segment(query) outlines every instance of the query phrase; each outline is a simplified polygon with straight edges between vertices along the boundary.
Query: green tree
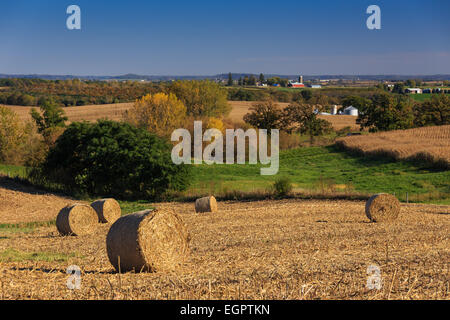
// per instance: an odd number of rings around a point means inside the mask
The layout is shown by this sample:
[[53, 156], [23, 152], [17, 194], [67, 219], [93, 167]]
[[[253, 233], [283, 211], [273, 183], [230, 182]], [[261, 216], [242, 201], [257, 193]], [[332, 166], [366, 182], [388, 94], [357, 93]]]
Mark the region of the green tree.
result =
[[42, 177], [52, 183], [62, 185], [66, 191], [72, 194], [86, 194], [93, 197], [112, 196], [122, 199], [143, 199], [154, 200], [158, 199], [170, 190], [183, 190], [187, 187], [189, 180], [189, 165], [174, 165], [171, 159], [171, 147], [166, 141], [143, 129], [137, 128], [127, 123], [101, 120], [96, 123], [78, 122], [72, 123], [59, 138], [42, 165], [33, 171], [32, 175]]
[[449, 95], [443, 94], [436, 94], [438, 95], [433, 95], [431, 99], [425, 101], [421, 104], [418, 104], [415, 109], [415, 123], [417, 126], [438, 125], [446, 125], [450, 124], [450, 99]]
[[255, 76], [253, 75], [251, 75], [249, 79], [248, 85], [253, 86], [257, 85], [256, 84], [256, 80], [257, 81]]
[[394, 93], [400, 94], [404, 94], [405, 90], [405, 86], [404, 83], [400, 82], [396, 83], [395, 84], [392, 91]]
[[228, 75], [228, 80], [227, 85], [229, 86], [233, 86], [233, 80], [231, 71]]
[[269, 100], [267, 101], [261, 102], [253, 104], [251, 108], [249, 113], [244, 116], [244, 121], [254, 127], [261, 129], [265, 129], [269, 130], [274, 129], [280, 129], [280, 126], [282, 118], [282, 111], [273, 101]]
[[405, 84], [407, 87], [412, 88], [416, 87], [416, 80], [412, 79], [408, 79]]
[[49, 129], [59, 127], [65, 127], [65, 122], [69, 119], [65, 115], [64, 110], [56, 105], [53, 101], [49, 100], [43, 102], [40, 106], [41, 113], [40, 114], [34, 107], [31, 111], [31, 117], [35, 122], [40, 133], [43, 134]]
[[283, 114], [283, 127], [290, 131], [295, 131], [301, 134], [305, 134], [309, 136], [311, 144], [314, 142], [314, 137], [323, 135], [328, 133], [332, 131], [332, 127], [331, 123], [325, 120], [321, 119], [317, 117], [317, 113], [313, 111], [313, 106], [306, 104], [294, 103], [285, 108]]
[[265, 82], [265, 78], [263, 73], [260, 73], [259, 77], [259, 81], [261, 84]]
[[312, 90], [308, 89], [306, 89], [301, 91], [301, 95], [305, 101], [309, 101], [313, 96]]
[[403, 96], [393, 96], [388, 93], [380, 93], [373, 96], [369, 104], [360, 105], [358, 121], [362, 129], [367, 127], [371, 132], [380, 131], [386, 131], [391, 130], [406, 129], [414, 127], [414, 118], [413, 101], [407, 97]]

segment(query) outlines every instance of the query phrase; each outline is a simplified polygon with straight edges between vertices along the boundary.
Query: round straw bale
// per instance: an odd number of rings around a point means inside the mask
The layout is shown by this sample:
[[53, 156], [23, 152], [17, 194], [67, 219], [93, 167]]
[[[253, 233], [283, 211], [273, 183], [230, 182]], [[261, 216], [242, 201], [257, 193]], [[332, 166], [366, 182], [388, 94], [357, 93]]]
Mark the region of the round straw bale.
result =
[[389, 194], [381, 193], [372, 196], [366, 203], [365, 212], [368, 218], [373, 222], [391, 221], [396, 219], [400, 212], [400, 203], [398, 199], [394, 196]]
[[173, 270], [182, 263], [189, 251], [189, 243], [190, 237], [185, 225], [179, 216], [171, 210], [147, 210], [123, 216], [116, 221], [111, 227], [108, 233], [106, 241], [108, 258], [111, 263], [118, 272], [125, 272], [129, 271], [142, 272], [152, 272], [166, 270]]
[[68, 235], [72, 235], [76, 236], [90, 234], [94, 232], [98, 223], [98, 218], [96, 213], [94, 209], [88, 205], [78, 204], [73, 205], [65, 207], [59, 213], [56, 219], [56, 227], [60, 234], [64, 236]]
[[210, 212], [217, 212], [218, 209], [217, 202], [214, 196], [209, 196], [211, 197], [207, 197], [201, 198], [196, 200], [195, 205], [195, 209], [197, 213]]
[[95, 201], [90, 205], [96, 212], [98, 216], [98, 221], [101, 223], [114, 223], [121, 215], [121, 209], [119, 203], [114, 199], [103, 199]]

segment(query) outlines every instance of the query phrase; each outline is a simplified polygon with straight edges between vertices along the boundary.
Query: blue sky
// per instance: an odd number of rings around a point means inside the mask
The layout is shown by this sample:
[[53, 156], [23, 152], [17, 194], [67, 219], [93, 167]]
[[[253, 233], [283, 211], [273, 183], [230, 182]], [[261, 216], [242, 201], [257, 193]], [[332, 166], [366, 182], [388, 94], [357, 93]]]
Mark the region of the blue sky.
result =
[[[33, 74], [116, 75], [130, 73], [149, 75], [200, 75], [235, 72], [319, 75], [325, 74], [450, 74], [450, 0], [391, 0], [387, 1], [363, 0], [282, 1], [250, 0], [169, 1], [43, 0], [0, 1], [0, 73]], [[81, 7], [82, 30], [68, 30], [66, 26], [66, 9], [71, 3]], [[368, 30], [366, 26], [366, 9], [371, 3], [381, 7], [381, 30]]]

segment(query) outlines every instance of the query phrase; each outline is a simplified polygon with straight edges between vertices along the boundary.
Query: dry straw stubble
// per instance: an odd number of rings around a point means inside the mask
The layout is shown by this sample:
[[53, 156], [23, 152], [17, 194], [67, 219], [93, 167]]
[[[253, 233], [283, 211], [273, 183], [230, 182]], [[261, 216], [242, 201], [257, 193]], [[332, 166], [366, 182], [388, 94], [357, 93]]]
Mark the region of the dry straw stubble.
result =
[[365, 208], [365, 212], [368, 218], [373, 222], [377, 222], [390, 221], [395, 220], [399, 216], [400, 210], [400, 203], [398, 199], [394, 196], [389, 194], [381, 193], [372, 196], [366, 203]]
[[71, 235], [77, 236], [91, 234], [95, 231], [98, 224], [98, 218], [96, 213], [94, 209], [88, 205], [78, 204], [73, 205], [65, 207], [59, 213], [56, 219], [56, 226], [59, 233], [64, 236]]
[[201, 198], [196, 200], [195, 205], [195, 209], [197, 213], [210, 212], [217, 212], [218, 209], [217, 202], [214, 196], [209, 196], [211, 197], [207, 197]]
[[98, 221], [101, 223], [113, 223], [120, 218], [121, 214], [121, 209], [119, 203], [114, 199], [103, 199], [92, 202], [91, 206], [96, 212], [98, 216]]
[[171, 210], [147, 210], [123, 216], [118, 219], [111, 227], [108, 233], [106, 241], [108, 258], [111, 263], [117, 271], [124, 272], [132, 271], [139, 272], [143, 271], [147, 272], [168, 271], [176, 269], [185, 259], [189, 251], [189, 243], [190, 237], [185, 225], [179, 216]]

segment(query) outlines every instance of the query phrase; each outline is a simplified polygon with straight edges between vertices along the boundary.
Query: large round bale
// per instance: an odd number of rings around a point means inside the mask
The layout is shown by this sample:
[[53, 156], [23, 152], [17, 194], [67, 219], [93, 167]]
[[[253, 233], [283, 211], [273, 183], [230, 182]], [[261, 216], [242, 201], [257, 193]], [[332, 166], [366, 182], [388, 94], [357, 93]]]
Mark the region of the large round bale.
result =
[[111, 227], [107, 235], [106, 241], [108, 258], [111, 263], [118, 272], [126, 272], [131, 271], [140, 272], [145, 271], [145, 272], [168, 271], [173, 270], [183, 262], [189, 251], [189, 243], [190, 237], [185, 225], [179, 216], [171, 210], [147, 210], [123, 216], [116, 221]]
[[371, 196], [366, 203], [365, 212], [368, 218], [373, 222], [377, 222], [390, 221], [395, 220], [398, 216], [400, 212], [400, 203], [398, 199], [394, 196], [389, 194], [382, 193]]
[[207, 197], [201, 198], [196, 200], [195, 205], [195, 209], [197, 213], [210, 212], [217, 212], [218, 209], [217, 202], [214, 196], [209, 196], [211, 197]]
[[114, 199], [103, 199], [92, 202], [91, 206], [96, 212], [98, 216], [98, 221], [101, 223], [113, 223], [120, 218], [121, 214], [121, 209], [119, 203]]
[[78, 204], [73, 205], [65, 207], [59, 213], [56, 219], [56, 226], [59, 233], [64, 236], [70, 235], [77, 236], [90, 234], [94, 232], [98, 223], [98, 218], [96, 213], [94, 209], [88, 205]]

